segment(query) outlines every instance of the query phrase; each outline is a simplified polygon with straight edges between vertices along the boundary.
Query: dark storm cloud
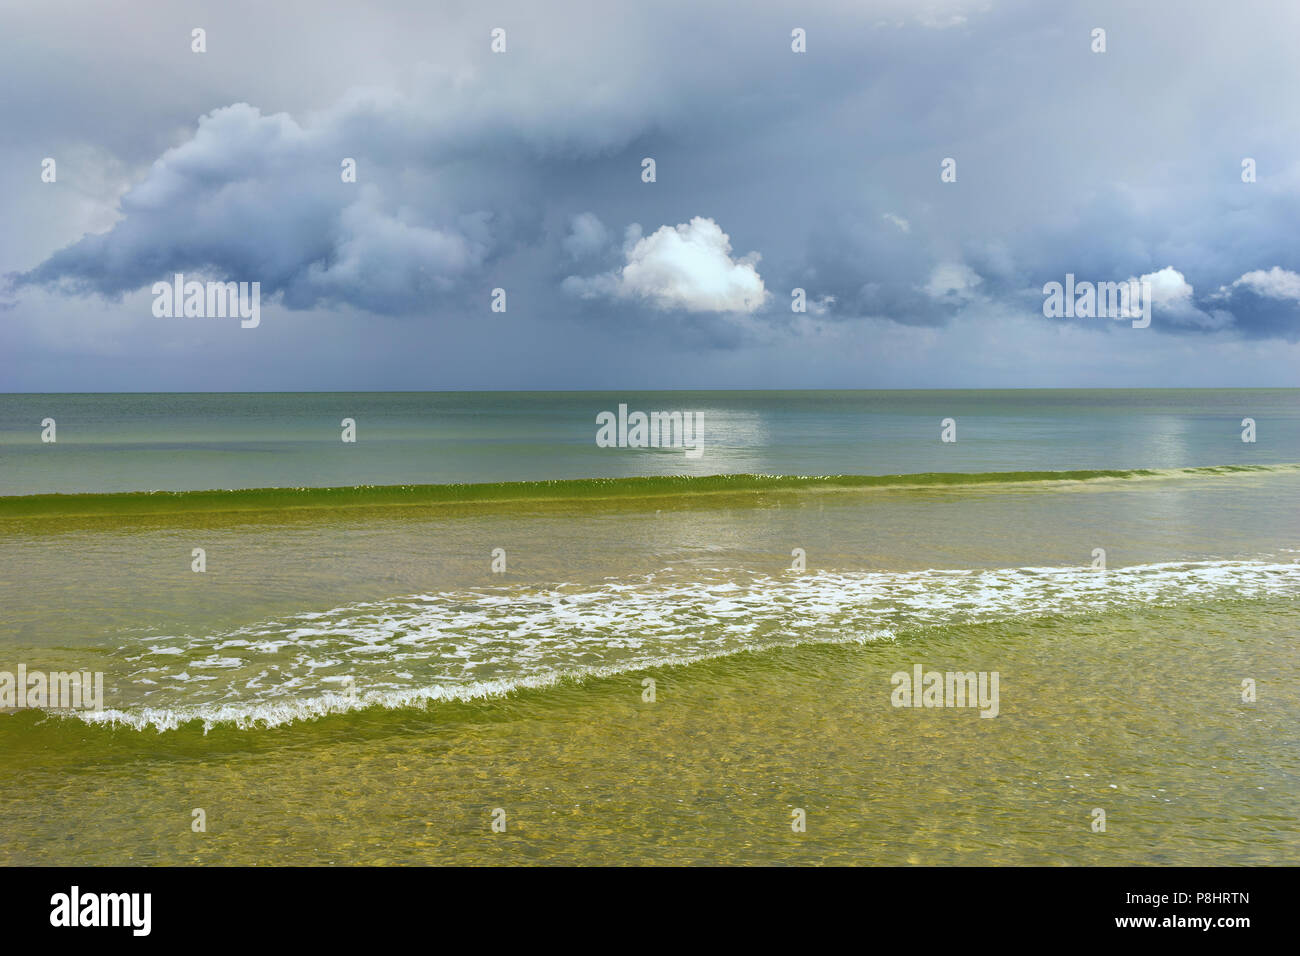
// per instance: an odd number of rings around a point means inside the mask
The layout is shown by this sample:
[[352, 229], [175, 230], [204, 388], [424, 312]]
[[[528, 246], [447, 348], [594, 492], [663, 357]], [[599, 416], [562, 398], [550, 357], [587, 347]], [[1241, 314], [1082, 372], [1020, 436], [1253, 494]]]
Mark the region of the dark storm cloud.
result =
[[[1300, 76], [1288, 45], [1300, 16], [1290, 4], [1096, 4], [1083, 11], [1024, 0], [768, 4], [741, 13], [730, 5], [505, 4], [486, 12], [421, 4], [196, 7], [145, 3], [113, 44], [102, 43], [106, 12], [71, 3], [59, 19], [36, 10], [6, 14], [0, 76], [8, 88], [31, 90], [0, 105], [7, 167], [33, 171], [47, 154], [61, 158], [57, 186], [23, 173], [7, 188], [0, 271], [9, 274], [3, 344], [45, 365], [55, 355], [99, 375], [99, 358], [76, 359], [78, 335], [47, 335], [39, 316], [76, 302], [103, 347], [154, 355], [158, 335], [206, 338], [219, 333], [150, 324], [145, 292], [174, 273], [260, 283], [269, 308], [307, 315], [321, 330], [368, 321], [390, 341], [388, 354], [438, 352], [455, 369], [475, 368], [481, 349], [502, 349], [502, 326], [519, 342], [545, 343], [567, 384], [591, 384], [611, 368], [645, 383], [700, 349], [737, 382], [772, 372], [770, 351], [804, 364], [788, 376], [808, 381], [845, 358], [845, 336], [879, 336], [886, 322], [921, 355], [938, 334], [995, 342], [1013, 319], [1051, 350], [1061, 321], [1042, 317], [1042, 285], [1070, 274], [1097, 282], [1163, 276], [1151, 336], [1221, 341], [1300, 341], [1290, 276], [1300, 272], [1293, 232], [1300, 205], [1300, 130], [1286, 92]], [[332, 367], [351, 358], [341, 335], [294, 341], [265, 335], [282, 362]], [[524, 351], [498, 354], [493, 379], [537, 385], [540, 373]], [[483, 322], [492, 287], [509, 290], [509, 315]], [[949, 383], [951, 358], [934, 355], [928, 381]], [[208, 28], [209, 53], [188, 52], [189, 29]], [[489, 29], [507, 28], [508, 53], [489, 52]], [[173, 341], [170, 362], [210, 361]], [[808, 53], [791, 53], [790, 29], [807, 29]], [[1088, 49], [1093, 27], [1108, 29], [1107, 53]], [[943, 158], [956, 158], [957, 182], [939, 182]], [[1242, 157], [1256, 159], [1258, 182], [1241, 182]], [[357, 160], [357, 183], [340, 181], [342, 158]], [[805, 289], [809, 312], [790, 312], [793, 288]], [[657, 182], [640, 181], [644, 156], [656, 159]], [[373, 346], [373, 367], [384, 369], [384, 347]]]

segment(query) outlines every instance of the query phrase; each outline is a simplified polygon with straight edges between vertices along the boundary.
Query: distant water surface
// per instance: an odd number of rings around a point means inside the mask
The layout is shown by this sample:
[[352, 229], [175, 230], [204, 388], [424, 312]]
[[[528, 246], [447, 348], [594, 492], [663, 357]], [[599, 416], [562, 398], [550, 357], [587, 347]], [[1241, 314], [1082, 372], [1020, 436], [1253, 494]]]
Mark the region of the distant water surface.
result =
[[[270, 487], [376, 485], [738, 473], [803, 475], [1159, 468], [1300, 461], [1300, 389], [1207, 390], [495, 392], [0, 395], [0, 495]], [[692, 411], [703, 416], [703, 457], [690, 460], [681, 449], [600, 448], [595, 444], [597, 414], [624, 405], [631, 411]], [[41, 443], [41, 422], [48, 417], [57, 422], [57, 444]], [[957, 442], [940, 442], [942, 420], [955, 419]], [[356, 421], [357, 443], [341, 442], [342, 420]], [[1242, 419], [1256, 421], [1257, 442], [1242, 442]]]

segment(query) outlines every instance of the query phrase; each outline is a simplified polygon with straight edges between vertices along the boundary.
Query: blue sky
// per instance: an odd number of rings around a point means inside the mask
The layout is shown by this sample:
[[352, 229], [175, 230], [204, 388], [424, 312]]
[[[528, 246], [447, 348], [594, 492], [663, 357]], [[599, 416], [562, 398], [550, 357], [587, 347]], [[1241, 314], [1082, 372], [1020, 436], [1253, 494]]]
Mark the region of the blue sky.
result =
[[[1300, 5], [1289, 2], [860, 2], [725, 4], [133, 3], [129, 12], [60, 1], [0, 12], [0, 163], [0, 391], [526, 388], [1207, 386], [1300, 385], [1300, 118], [1294, 107]], [[1093, 282], [1148, 277], [1155, 295], [1150, 329], [1109, 319], [1044, 318], [1042, 285], [1070, 274]], [[155, 318], [151, 287], [179, 272], [200, 280], [261, 282], [261, 324], [254, 329], [227, 318]], [[956, 182], [940, 181], [943, 159], [956, 160]], [[792, 312], [792, 289], [805, 289], [807, 311]], [[356, 182], [342, 182], [342, 159], [356, 160]], [[505, 29], [505, 53], [492, 52], [492, 29]], [[806, 53], [791, 50], [793, 29], [806, 31]], [[193, 29], [205, 30], [206, 53], [192, 52]], [[44, 158], [56, 160], [56, 181], [42, 182]], [[506, 311], [490, 309], [495, 288], [506, 290]], [[655, 182], [642, 181], [645, 158], [655, 159]], [[1105, 29], [1106, 52], [1093, 52], [1096, 28]]]

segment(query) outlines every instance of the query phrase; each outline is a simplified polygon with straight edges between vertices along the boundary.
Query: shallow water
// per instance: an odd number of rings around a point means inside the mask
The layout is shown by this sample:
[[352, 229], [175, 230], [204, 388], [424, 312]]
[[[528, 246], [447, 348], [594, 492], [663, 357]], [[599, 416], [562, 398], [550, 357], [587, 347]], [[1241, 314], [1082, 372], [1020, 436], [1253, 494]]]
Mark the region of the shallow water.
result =
[[[1300, 722], [1294, 686], [1300, 606], [1298, 474], [1286, 470], [1109, 481], [499, 504], [468, 509], [406, 507], [108, 517], [13, 517], [0, 521], [0, 649], [32, 668], [104, 670], [107, 712], [64, 717], [26, 712], [0, 717], [0, 862], [364, 862], [1293, 863], [1300, 859]], [[977, 708], [895, 708], [891, 675], [924, 670], [999, 673], [999, 716], [983, 720]], [[192, 547], [206, 548], [207, 572], [190, 571]], [[193, 809], [206, 810], [207, 833], [191, 832]], [[791, 831], [793, 809], [807, 811], [807, 833]], [[1091, 831], [1093, 809], [1106, 810], [1107, 832]], [[506, 833], [491, 832], [493, 809], [506, 811]], [[493, 548], [505, 549], [506, 572], [491, 571]], [[1242, 702], [1244, 679], [1256, 681], [1257, 701]]]

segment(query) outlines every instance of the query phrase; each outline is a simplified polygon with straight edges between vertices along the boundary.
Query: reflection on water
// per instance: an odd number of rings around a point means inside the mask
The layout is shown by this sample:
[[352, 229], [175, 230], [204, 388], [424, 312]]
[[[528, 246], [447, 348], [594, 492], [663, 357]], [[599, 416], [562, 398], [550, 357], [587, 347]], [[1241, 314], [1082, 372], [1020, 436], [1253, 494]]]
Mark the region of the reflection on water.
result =
[[[681, 474], [870, 474], [1156, 468], [1300, 461], [1300, 389], [1117, 390], [689, 392], [569, 392], [0, 395], [0, 495], [122, 491], [501, 481]], [[622, 405], [648, 412], [691, 411], [704, 417], [703, 457], [689, 460], [680, 449], [599, 448], [595, 416]], [[37, 424], [47, 416], [58, 421], [58, 444], [42, 444]], [[1239, 422], [1248, 415], [1260, 424], [1256, 443], [1242, 443]], [[950, 417], [957, 421], [957, 442], [940, 442], [940, 421]], [[340, 441], [343, 418], [357, 422], [356, 444]]]
[[[1300, 705], [1295, 697], [1300, 601], [1295, 594], [1298, 475], [1267, 474], [1126, 485], [762, 497], [749, 501], [577, 504], [464, 514], [405, 509], [289, 516], [187, 515], [145, 520], [11, 521], [0, 532], [0, 656], [50, 670], [97, 663], [128, 704], [247, 704], [269, 689], [307, 693], [346, 670], [409, 686], [487, 679], [556, 669], [590, 676], [423, 707], [374, 708], [255, 729], [106, 727], [29, 712], [0, 717], [0, 863], [282, 863], [696, 862], [1220, 864], [1300, 862]], [[982, 720], [974, 710], [891, 707], [892, 673], [922, 668], [1000, 674], [1000, 716]], [[488, 824], [493, 807], [508, 810], [508, 833], [493, 835]], [[190, 550], [207, 548], [208, 572], [190, 572]], [[208, 833], [189, 831], [192, 808], [207, 810]], [[490, 571], [495, 547], [509, 556], [505, 575]], [[807, 811], [807, 833], [791, 832], [793, 809]], [[1091, 832], [1095, 808], [1107, 811], [1107, 833]], [[807, 571], [791, 571], [793, 548], [807, 552]], [[1259, 699], [1242, 701], [1242, 680], [1254, 680]], [[1089, 567], [1097, 547], [1106, 550], [1106, 572]], [[674, 649], [705, 659], [671, 665]]]

